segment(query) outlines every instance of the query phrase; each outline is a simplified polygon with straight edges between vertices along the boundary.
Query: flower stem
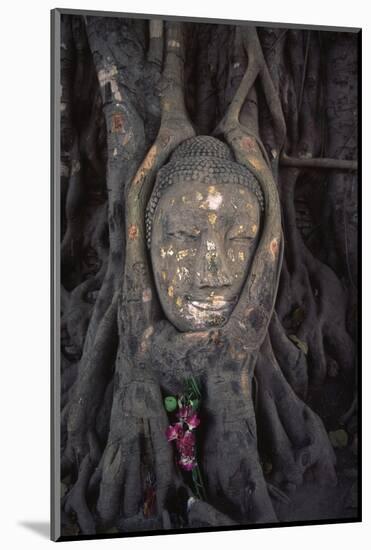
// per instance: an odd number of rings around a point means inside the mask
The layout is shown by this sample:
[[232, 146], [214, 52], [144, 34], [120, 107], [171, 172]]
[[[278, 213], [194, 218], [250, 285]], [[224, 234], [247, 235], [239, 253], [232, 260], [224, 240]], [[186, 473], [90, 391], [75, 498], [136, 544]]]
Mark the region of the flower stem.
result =
[[206, 494], [201, 474], [200, 470], [198, 466], [196, 466], [192, 472], [192, 476], [195, 488], [195, 492], [197, 493], [198, 498], [202, 500], [206, 500]]

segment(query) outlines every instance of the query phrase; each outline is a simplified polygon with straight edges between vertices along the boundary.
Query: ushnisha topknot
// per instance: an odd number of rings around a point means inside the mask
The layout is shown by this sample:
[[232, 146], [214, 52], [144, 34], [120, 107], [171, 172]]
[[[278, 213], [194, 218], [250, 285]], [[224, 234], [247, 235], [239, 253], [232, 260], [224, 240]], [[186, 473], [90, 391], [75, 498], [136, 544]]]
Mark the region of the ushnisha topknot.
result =
[[211, 136], [196, 136], [185, 141], [178, 146], [171, 155], [170, 162], [190, 157], [208, 157], [234, 161], [233, 154], [227, 145], [221, 141]]
[[145, 218], [147, 247], [150, 248], [153, 216], [160, 198], [165, 189], [175, 183], [187, 181], [201, 182], [206, 184], [225, 183], [235, 183], [247, 187], [257, 198], [261, 211], [264, 212], [264, 201], [263, 194], [257, 179], [245, 166], [239, 164], [235, 161], [232, 153], [226, 144], [211, 136], [196, 136], [185, 141], [175, 149], [169, 160], [158, 173], [152, 194], [147, 206]]

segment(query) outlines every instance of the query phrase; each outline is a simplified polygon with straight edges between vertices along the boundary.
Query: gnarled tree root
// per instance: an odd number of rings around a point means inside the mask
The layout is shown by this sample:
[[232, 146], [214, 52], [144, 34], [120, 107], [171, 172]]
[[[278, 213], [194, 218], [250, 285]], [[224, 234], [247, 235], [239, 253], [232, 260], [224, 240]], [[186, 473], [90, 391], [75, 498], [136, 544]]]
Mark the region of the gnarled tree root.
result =
[[283, 487], [287, 486], [291, 488], [302, 484], [306, 473], [311, 472], [315, 480], [321, 484], [335, 484], [337, 479], [335, 470], [336, 458], [328, 438], [327, 433], [321, 420], [294, 392], [286, 380], [276, 360], [271, 347], [269, 337], [267, 337], [262, 348], [257, 364], [255, 373], [259, 386], [257, 409], [257, 414], [261, 446], [273, 466], [271, 477], [273, 483]]

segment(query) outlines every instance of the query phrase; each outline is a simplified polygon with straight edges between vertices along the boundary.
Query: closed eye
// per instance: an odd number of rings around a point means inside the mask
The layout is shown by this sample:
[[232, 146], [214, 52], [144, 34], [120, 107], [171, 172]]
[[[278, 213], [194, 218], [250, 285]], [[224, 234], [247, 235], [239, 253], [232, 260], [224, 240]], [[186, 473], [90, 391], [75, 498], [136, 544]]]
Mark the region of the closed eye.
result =
[[180, 240], [198, 240], [198, 239], [200, 235], [200, 231], [197, 230], [191, 231], [178, 230], [173, 232], [168, 230], [167, 235], [170, 237]]
[[244, 234], [237, 234], [233, 235], [233, 234], [227, 237], [230, 241], [237, 242], [245, 243], [248, 241], [252, 240], [254, 238], [250, 235]]
[[242, 225], [236, 225], [234, 226], [228, 231], [226, 236], [229, 241], [245, 243], [253, 239], [254, 237], [248, 229], [247, 227], [241, 224]]

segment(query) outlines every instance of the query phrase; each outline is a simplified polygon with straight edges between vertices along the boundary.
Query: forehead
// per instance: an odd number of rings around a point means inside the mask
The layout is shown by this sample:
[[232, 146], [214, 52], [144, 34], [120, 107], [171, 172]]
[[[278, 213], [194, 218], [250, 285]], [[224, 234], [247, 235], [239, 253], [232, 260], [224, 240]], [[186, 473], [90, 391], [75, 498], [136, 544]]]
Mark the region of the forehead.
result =
[[213, 211], [221, 216], [232, 217], [238, 215], [242, 215], [254, 219], [259, 218], [259, 206], [257, 198], [254, 193], [244, 186], [237, 183], [206, 183], [183, 181], [169, 186], [163, 193], [159, 201], [158, 206], [168, 218], [177, 217], [181, 214], [181, 218], [194, 217], [202, 217], [208, 212]]

